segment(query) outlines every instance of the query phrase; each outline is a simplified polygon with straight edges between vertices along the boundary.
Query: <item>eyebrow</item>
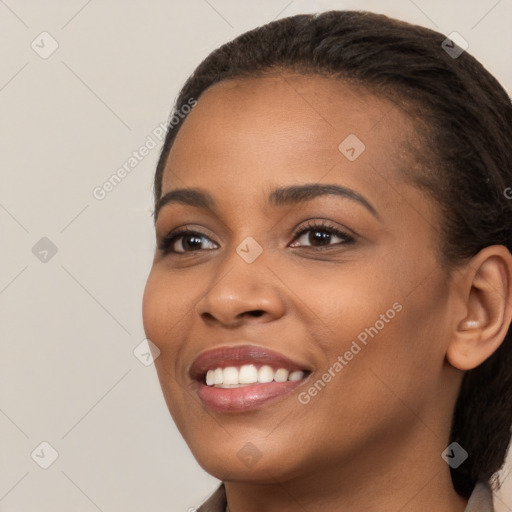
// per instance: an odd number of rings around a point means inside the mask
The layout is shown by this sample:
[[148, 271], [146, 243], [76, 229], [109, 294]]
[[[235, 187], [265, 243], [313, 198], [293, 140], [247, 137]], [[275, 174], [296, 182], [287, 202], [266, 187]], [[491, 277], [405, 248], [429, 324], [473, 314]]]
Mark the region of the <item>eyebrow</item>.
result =
[[[309, 201], [320, 196], [333, 195], [345, 198], [357, 202], [363, 206], [376, 218], [380, 218], [376, 209], [368, 200], [358, 193], [351, 189], [346, 187], [332, 184], [305, 184], [303, 185], [294, 185], [275, 189], [270, 192], [268, 199], [269, 204], [276, 206], [283, 206], [294, 205]], [[167, 193], [160, 198], [155, 209], [155, 219], [157, 218], [160, 211], [163, 207], [172, 203], [180, 203], [195, 207], [206, 209], [215, 209], [216, 203], [212, 196], [206, 190], [199, 188], [183, 188], [173, 190]]]

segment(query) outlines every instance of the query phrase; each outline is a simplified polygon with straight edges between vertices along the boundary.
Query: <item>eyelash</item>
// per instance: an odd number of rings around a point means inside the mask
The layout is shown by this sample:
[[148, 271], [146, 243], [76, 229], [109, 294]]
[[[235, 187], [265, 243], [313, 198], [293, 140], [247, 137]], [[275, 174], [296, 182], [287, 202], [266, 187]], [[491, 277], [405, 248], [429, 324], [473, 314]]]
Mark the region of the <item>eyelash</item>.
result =
[[[317, 247], [313, 246], [307, 246], [317, 251], [326, 250], [333, 246], [347, 245], [356, 242], [355, 238], [347, 233], [324, 222], [320, 221], [309, 221], [307, 225], [296, 230], [293, 235], [293, 241], [310, 231], [317, 231], [326, 232], [345, 240], [344, 242]], [[202, 251], [198, 250], [178, 252], [170, 249], [178, 239], [184, 237], [194, 235], [200, 237], [209, 238], [199, 232], [191, 230], [186, 226], [173, 231], [164, 237], [157, 248], [165, 255], [169, 254], [178, 255], [184, 255], [189, 253]]]

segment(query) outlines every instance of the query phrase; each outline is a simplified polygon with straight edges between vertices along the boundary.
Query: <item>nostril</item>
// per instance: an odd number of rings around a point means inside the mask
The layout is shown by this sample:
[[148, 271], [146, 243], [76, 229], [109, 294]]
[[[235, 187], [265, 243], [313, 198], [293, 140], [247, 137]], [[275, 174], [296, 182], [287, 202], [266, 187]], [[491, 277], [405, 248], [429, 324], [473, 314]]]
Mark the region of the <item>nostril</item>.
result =
[[262, 310], [252, 310], [254, 311], [250, 311], [249, 314], [255, 317], [259, 317], [263, 315], [264, 313], [264, 311]]

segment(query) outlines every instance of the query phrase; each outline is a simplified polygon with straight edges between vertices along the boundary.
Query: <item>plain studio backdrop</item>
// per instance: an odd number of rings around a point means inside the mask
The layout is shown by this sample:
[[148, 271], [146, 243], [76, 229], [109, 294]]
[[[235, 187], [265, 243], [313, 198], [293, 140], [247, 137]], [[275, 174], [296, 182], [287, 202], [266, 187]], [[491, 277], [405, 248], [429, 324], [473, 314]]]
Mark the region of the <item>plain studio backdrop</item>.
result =
[[[1, 252], [0, 277], [0, 338], [2, 357], [0, 376], [0, 511], [162, 512], [194, 510], [218, 484], [199, 467], [176, 429], [167, 410], [154, 369], [145, 355], [140, 301], [154, 250], [152, 219], [152, 179], [161, 143], [162, 129], [181, 84], [209, 52], [244, 31], [284, 16], [335, 9], [368, 9], [428, 27], [444, 33], [459, 32], [469, 44], [468, 50], [511, 92], [512, 72], [510, 64], [512, 0], [433, 1], [421, 0], [376, 1], [280, 0], [239, 1], [235, 0], [70, 0], [64, 1], [0, 0], [0, 140], [1, 162], [0, 214]], [[512, 476], [510, 463], [501, 474], [505, 482], [495, 506], [499, 512], [512, 511]], [[115, 172], [123, 178], [114, 186], [104, 185]], [[144, 145], [137, 161], [129, 160]]]

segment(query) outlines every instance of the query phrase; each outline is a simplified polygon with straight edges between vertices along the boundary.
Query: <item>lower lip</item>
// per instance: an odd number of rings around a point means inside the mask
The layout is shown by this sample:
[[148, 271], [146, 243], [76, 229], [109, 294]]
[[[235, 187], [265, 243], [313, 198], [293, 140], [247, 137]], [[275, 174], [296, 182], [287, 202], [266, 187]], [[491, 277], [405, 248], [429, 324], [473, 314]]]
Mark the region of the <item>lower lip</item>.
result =
[[236, 388], [218, 388], [200, 383], [197, 392], [201, 400], [206, 407], [221, 412], [242, 412], [257, 408], [267, 404], [290, 393], [303, 383], [305, 379], [298, 380], [300, 381], [273, 382], [261, 384], [254, 384]]

